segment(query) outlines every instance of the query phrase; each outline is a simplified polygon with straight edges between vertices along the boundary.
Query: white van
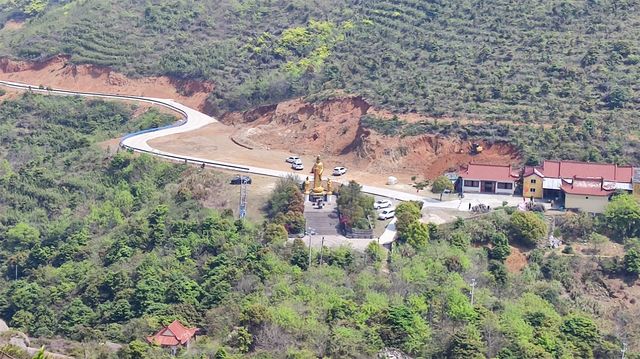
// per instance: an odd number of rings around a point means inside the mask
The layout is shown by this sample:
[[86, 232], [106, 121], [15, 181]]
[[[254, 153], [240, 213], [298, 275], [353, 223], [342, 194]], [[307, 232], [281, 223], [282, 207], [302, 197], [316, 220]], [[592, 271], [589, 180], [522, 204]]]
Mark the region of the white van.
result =
[[381, 211], [380, 212], [378, 216], [378, 219], [381, 220], [385, 220], [393, 218], [395, 215], [395, 208], [388, 208]]

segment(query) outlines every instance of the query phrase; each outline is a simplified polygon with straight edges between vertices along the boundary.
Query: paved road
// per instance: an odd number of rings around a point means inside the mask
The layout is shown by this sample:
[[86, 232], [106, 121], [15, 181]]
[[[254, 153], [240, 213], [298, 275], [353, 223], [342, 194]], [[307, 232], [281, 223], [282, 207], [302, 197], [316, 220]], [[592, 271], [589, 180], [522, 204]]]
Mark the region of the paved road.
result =
[[[208, 166], [274, 177], [284, 177], [295, 173], [243, 165], [217, 161], [210, 159], [181, 155], [160, 150], [151, 147], [148, 142], [153, 139], [170, 135], [192, 131], [203, 127], [209, 124], [217, 122], [215, 118], [176, 102], [170, 99], [162, 99], [137, 96], [73, 91], [58, 89], [44, 89], [37, 86], [21, 83], [4, 81], [0, 81], [0, 85], [12, 88], [56, 95], [77, 96], [136, 101], [144, 102], [164, 106], [177, 112], [186, 119], [178, 125], [154, 131], [126, 136], [121, 140], [121, 146], [139, 152], [149, 153], [162, 158], [180, 162], [186, 162], [199, 164], [204, 163]], [[425, 200], [425, 197], [388, 189], [363, 185], [363, 191], [367, 193], [402, 200]]]
[[[170, 99], [163, 99], [137, 96], [73, 91], [58, 89], [46, 89], [31, 85], [21, 83], [4, 81], [0, 81], [0, 86], [5, 86], [11, 88], [55, 95], [76, 96], [135, 101], [149, 103], [166, 107], [180, 114], [184, 118], [180, 123], [157, 130], [127, 135], [121, 141], [121, 146], [137, 152], [148, 153], [166, 159], [178, 162], [201, 164], [205, 162], [206, 166], [274, 177], [283, 177], [291, 175], [300, 176], [293, 172], [281, 171], [232, 163], [216, 161], [211, 159], [180, 155], [151, 147], [148, 142], [153, 139], [170, 135], [193, 131], [218, 121], [214, 118]], [[403, 201], [413, 200], [424, 201], [424, 208], [456, 209], [463, 211], [468, 210], [468, 203], [476, 204], [487, 200], [473, 197], [462, 200], [446, 201], [442, 202], [422, 196], [378, 187], [363, 185], [362, 192]], [[396, 232], [394, 219], [380, 238], [380, 244], [390, 244], [395, 238]], [[497, 207], [503, 200], [500, 199], [494, 199], [493, 207]], [[365, 242], [361, 243], [366, 246]]]

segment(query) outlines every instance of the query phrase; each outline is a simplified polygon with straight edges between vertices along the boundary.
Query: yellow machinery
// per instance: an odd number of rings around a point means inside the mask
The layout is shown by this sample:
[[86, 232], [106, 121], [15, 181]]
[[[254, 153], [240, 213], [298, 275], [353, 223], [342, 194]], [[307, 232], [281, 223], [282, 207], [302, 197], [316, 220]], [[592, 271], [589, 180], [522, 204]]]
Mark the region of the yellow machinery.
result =
[[471, 146], [470, 150], [470, 154], [475, 155], [482, 153], [484, 149], [481, 145], [477, 143], [473, 143]]

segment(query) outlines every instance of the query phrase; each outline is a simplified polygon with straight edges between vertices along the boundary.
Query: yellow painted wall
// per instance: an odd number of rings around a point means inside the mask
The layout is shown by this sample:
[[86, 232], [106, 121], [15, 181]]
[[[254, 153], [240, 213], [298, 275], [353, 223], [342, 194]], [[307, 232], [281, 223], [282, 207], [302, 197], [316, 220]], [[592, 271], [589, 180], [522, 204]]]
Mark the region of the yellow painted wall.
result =
[[635, 183], [633, 189], [633, 194], [636, 198], [640, 199], [640, 183]]
[[[532, 196], [538, 199], [543, 198], [543, 178], [542, 178], [535, 174], [531, 175], [523, 178], [523, 198], [529, 198]], [[536, 192], [531, 192], [532, 187]], [[535, 180], [536, 183], [532, 183], [532, 180]]]
[[578, 195], [566, 194], [565, 201], [565, 208], [570, 209], [577, 209], [584, 212], [595, 213], [604, 213], [605, 210], [609, 202], [608, 196], [592, 196]]

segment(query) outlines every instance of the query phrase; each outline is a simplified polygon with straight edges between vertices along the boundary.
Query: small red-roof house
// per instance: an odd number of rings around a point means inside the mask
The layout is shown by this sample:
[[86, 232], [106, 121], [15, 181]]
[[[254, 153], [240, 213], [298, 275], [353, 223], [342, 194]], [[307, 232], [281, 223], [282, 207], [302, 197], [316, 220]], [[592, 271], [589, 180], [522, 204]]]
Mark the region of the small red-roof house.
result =
[[615, 186], [611, 184], [607, 184], [603, 178], [584, 178], [574, 177], [571, 182], [563, 180], [561, 188], [565, 199], [565, 208], [570, 209], [576, 209], [587, 212], [594, 213], [603, 213], [608, 205], [610, 196], [615, 192]]
[[526, 166], [523, 173], [523, 196], [527, 198], [544, 198], [551, 199], [568, 209], [575, 209], [595, 213], [602, 213], [613, 193], [617, 190], [633, 191], [633, 184], [634, 168], [627, 166], [620, 166], [613, 164], [594, 163], [574, 161], [546, 161], [540, 166]]
[[199, 331], [199, 328], [187, 328], [179, 321], [177, 320], [164, 327], [154, 335], [146, 338], [149, 343], [169, 348], [171, 349], [174, 356], [179, 347], [183, 347], [188, 348], [192, 340], [195, 341], [197, 332]]
[[470, 163], [467, 168], [460, 171], [457, 185], [459, 190], [465, 192], [506, 194], [513, 195], [515, 188], [515, 184], [519, 177], [518, 173], [514, 171], [510, 165], [496, 165], [488, 164]]

